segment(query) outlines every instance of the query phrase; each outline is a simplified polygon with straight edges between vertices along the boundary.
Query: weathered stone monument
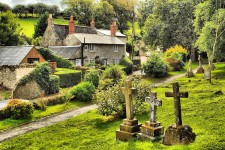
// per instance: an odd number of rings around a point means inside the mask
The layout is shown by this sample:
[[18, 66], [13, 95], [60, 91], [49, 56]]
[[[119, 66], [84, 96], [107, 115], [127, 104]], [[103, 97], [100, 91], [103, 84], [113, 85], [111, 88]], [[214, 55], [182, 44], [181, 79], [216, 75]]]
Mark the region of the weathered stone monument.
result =
[[157, 140], [161, 139], [164, 133], [164, 127], [159, 125], [161, 123], [156, 121], [156, 116], [157, 106], [162, 106], [162, 101], [157, 99], [157, 93], [155, 92], [151, 92], [150, 95], [150, 97], [146, 97], [145, 100], [146, 102], [150, 103], [150, 121], [146, 121], [144, 125], [142, 125], [140, 129], [141, 129], [141, 133], [138, 133], [138, 137], [141, 139], [144, 139]]
[[136, 137], [136, 133], [141, 129], [139, 129], [141, 125], [138, 124], [138, 120], [136, 119], [134, 119], [133, 107], [132, 96], [133, 95], [137, 93], [137, 89], [136, 88], [132, 88], [132, 81], [130, 79], [126, 79], [128, 80], [125, 80], [125, 87], [121, 87], [121, 90], [124, 95], [125, 95], [126, 111], [126, 119], [123, 120], [123, 124], [120, 125], [120, 130], [117, 130], [116, 133], [116, 139], [119, 140], [126, 141], [135, 137]]
[[169, 126], [166, 131], [165, 135], [163, 139], [163, 144], [167, 145], [182, 144], [188, 144], [195, 141], [195, 137], [196, 137], [195, 133], [192, 132], [192, 128], [190, 126], [186, 125], [182, 125], [182, 120], [181, 109], [180, 98], [187, 98], [188, 96], [188, 92], [179, 92], [179, 85], [176, 81], [174, 84], [173, 82], [173, 92], [166, 92], [165, 95], [167, 97], [174, 97], [175, 114], [176, 118], [176, 124]]
[[188, 67], [186, 75], [186, 77], [190, 77], [194, 76], [192, 69], [192, 61], [193, 60], [189, 59]]
[[201, 55], [199, 55], [198, 58], [199, 62], [199, 66], [197, 70], [197, 73], [200, 74], [204, 73], [204, 68], [203, 70], [201, 59]]

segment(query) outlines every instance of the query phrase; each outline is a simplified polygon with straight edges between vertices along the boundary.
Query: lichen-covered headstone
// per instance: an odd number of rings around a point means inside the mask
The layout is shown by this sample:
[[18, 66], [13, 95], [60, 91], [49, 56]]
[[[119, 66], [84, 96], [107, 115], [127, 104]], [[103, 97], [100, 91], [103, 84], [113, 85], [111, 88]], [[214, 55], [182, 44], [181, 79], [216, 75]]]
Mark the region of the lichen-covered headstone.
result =
[[189, 60], [188, 67], [186, 75], [186, 77], [190, 77], [194, 76], [192, 69], [192, 62], [190, 58]]
[[198, 58], [199, 62], [199, 66], [197, 70], [198, 75], [199, 74], [204, 73], [204, 69], [203, 69], [201, 60], [201, 56], [200, 54]]

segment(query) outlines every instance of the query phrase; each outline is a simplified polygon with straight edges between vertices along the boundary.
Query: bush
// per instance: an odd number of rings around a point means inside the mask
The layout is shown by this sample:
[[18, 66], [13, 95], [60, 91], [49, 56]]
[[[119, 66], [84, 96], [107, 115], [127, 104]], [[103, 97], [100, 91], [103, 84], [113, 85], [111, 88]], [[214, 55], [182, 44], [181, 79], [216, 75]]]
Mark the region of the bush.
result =
[[84, 81], [88, 81], [92, 83], [95, 87], [98, 87], [99, 83], [99, 77], [100, 79], [99, 71], [97, 70], [92, 70], [88, 72], [87, 71], [84, 77]]
[[182, 55], [182, 59], [185, 63], [186, 62], [186, 58], [188, 53], [186, 49], [179, 45], [175, 45], [175, 46], [170, 48], [166, 50], [165, 57], [167, 57], [171, 56], [172, 53], [176, 52], [181, 54]]
[[168, 68], [167, 64], [163, 59], [163, 58], [158, 55], [154, 53], [152, 53], [147, 60], [147, 62], [143, 65], [143, 69], [147, 76], [148, 75], [154, 77], [162, 77], [166, 76], [168, 72]]
[[170, 56], [166, 58], [166, 60], [172, 69], [174, 71], [178, 71], [182, 69], [183, 69], [184, 64], [182, 60], [182, 55], [181, 54], [177, 52], [172, 52]]
[[60, 77], [55, 75], [51, 75], [50, 77], [49, 84], [49, 94], [54, 94], [59, 92], [60, 86]]
[[93, 84], [89, 82], [82, 82], [72, 88], [71, 90], [71, 94], [75, 97], [74, 98], [80, 101], [90, 101], [92, 100], [92, 96], [95, 92], [95, 88]]
[[62, 68], [69, 68], [73, 67], [73, 63], [70, 61], [66, 59], [59, 56], [53, 54], [51, 50], [50, 52], [50, 49], [46, 48], [41, 48], [37, 49], [41, 55], [46, 59], [44, 60], [50, 61], [57, 62], [57, 67]]
[[104, 70], [102, 77], [103, 81], [105, 79], [112, 79], [114, 83], [118, 83], [119, 81], [120, 80], [125, 78], [125, 72], [122, 70], [121, 70], [120, 66], [116, 65], [106, 68], [106, 70]]
[[56, 75], [60, 77], [60, 87], [67, 87], [72, 86], [78, 84], [81, 80], [81, 71], [68, 69], [62, 68], [57, 68], [55, 73], [53, 74]]
[[33, 111], [34, 111], [33, 106], [31, 102], [27, 102], [22, 100], [18, 100], [14, 99], [15, 100], [11, 100], [7, 105], [7, 106], [3, 108], [1, 113], [2, 113], [3, 118], [7, 118], [20, 119], [26, 119], [31, 118]]
[[[99, 105], [98, 110], [100, 114], [105, 115], [114, 115], [115, 117], [124, 118], [126, 114], [125, 109], [125, 98], [120, 89], [120, 87], [119, 85], [115, 85], [115, 86], [110, 87], [106, 90], [101, 90], [96, 92], [94, 100]], [[140, 84], [138, 80], [137, 82], [133, 83], [136, 85], [134, 85], [137, 89], [138, 90], [137, 95], [136, 94], [133, 98], [133, 104], [134, 112], [135, 114], [139, 114], [144, 112], [149, 111], [146, 107], [147, 106], [145, 102], [145, 97], [149, 96], [150, 90], [150, 86], [147, 84]]]
[[125, 70], [126, 74], [131, 74], [132, 72], [133, 66], [133, 62], [126, 56], [124, 57], [123, 57], [121, 61], [120, 60], [119, 65], [121, 65], [125, 67], [124, 72]]

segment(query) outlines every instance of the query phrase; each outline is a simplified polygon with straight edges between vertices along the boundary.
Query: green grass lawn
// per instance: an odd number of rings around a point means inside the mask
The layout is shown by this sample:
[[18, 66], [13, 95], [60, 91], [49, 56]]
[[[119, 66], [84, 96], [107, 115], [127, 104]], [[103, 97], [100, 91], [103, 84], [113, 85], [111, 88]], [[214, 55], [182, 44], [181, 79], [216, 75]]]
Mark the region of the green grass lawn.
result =
[[[39, 18], [18, 18], [17, 21], [18, 24], [20, 24], [20, 27], [22, 28], [21, 35], [23, 32], [26, 36], [31, 37], [33, 36], [34, 32], [34, 28], [38, 19]], [[58, 19], [54, 19], [54, 23], [57, 24], [69, 25], [68, 24], [69, 21], [62, 18], [56, 18]]]
[[[0, 145], [0, 149], [97, 149], [106, 150], [110, 149], [114, 150], [118, 149], [125, 150], [134, 150], [151, 149], [156, 150], [163, 149], [176, 150], [180, 149], [189, 150], [225, 149], [225, 117], [224, 113], [225, 107], [225, 95], [223, 94], [219, 95], [214, 93], [220, 90], [225, 93], [224, 86], [225, 88], [225, 64], [216, 64], [216, 70], [213, 71], [213, 77], [217, 77], [218, 79], [213, 78], [212, 80], [213, 84], [210, 84], [207, 80], [203, 79], [203, 73], [192, 78], [184, 78], [177, 79], [180, 85], [180, 91], [189, 91], [189, 98], [181, 98], [183, 123], [190, 125], [197, 136], [195, 142], [189, 145], [166, 146], [161, 144], [161, 141], [154, 142], [148, 141], [143, 142], [136, 140], [131, 140], [127, 142], [115, 141], [115, 132], [119, 127], [123, 120], [114, 120], [110, 117], [99, 115], [96, 111], [92, 111], [62, 122], [15, 138], [1, 143]], [[158, 108], [158, 120], [165, 128], [174, 123], [175, 122], [173, 98], [166, 98], [164, 95], [166, 91], [173, 91], [170, 82], [152, 90], [158, 92], [158, 99], [163, 100], [163, 105]], [[137, 117], [140, 123], [143, 123], [149, 119], [149, 114], [144, 114]]]

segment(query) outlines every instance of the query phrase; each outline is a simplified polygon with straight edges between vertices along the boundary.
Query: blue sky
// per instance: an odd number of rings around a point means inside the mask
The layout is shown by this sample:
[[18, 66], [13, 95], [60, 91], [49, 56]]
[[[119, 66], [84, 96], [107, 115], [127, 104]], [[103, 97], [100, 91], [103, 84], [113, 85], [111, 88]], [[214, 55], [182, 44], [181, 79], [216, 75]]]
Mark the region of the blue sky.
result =
[[21, 4], [25, 5], [30, 4], [40, 3], [38, 2], [44, 3], [48, 5], [56, 5], [60, 7], [58, 8], [62, 9], [63, 6], [61, 6], [60, 1], [62, 0], [0, 0], [0, 3], [4, 3], [10, 5], [8, 6], [14, 7], [16, 5]]

